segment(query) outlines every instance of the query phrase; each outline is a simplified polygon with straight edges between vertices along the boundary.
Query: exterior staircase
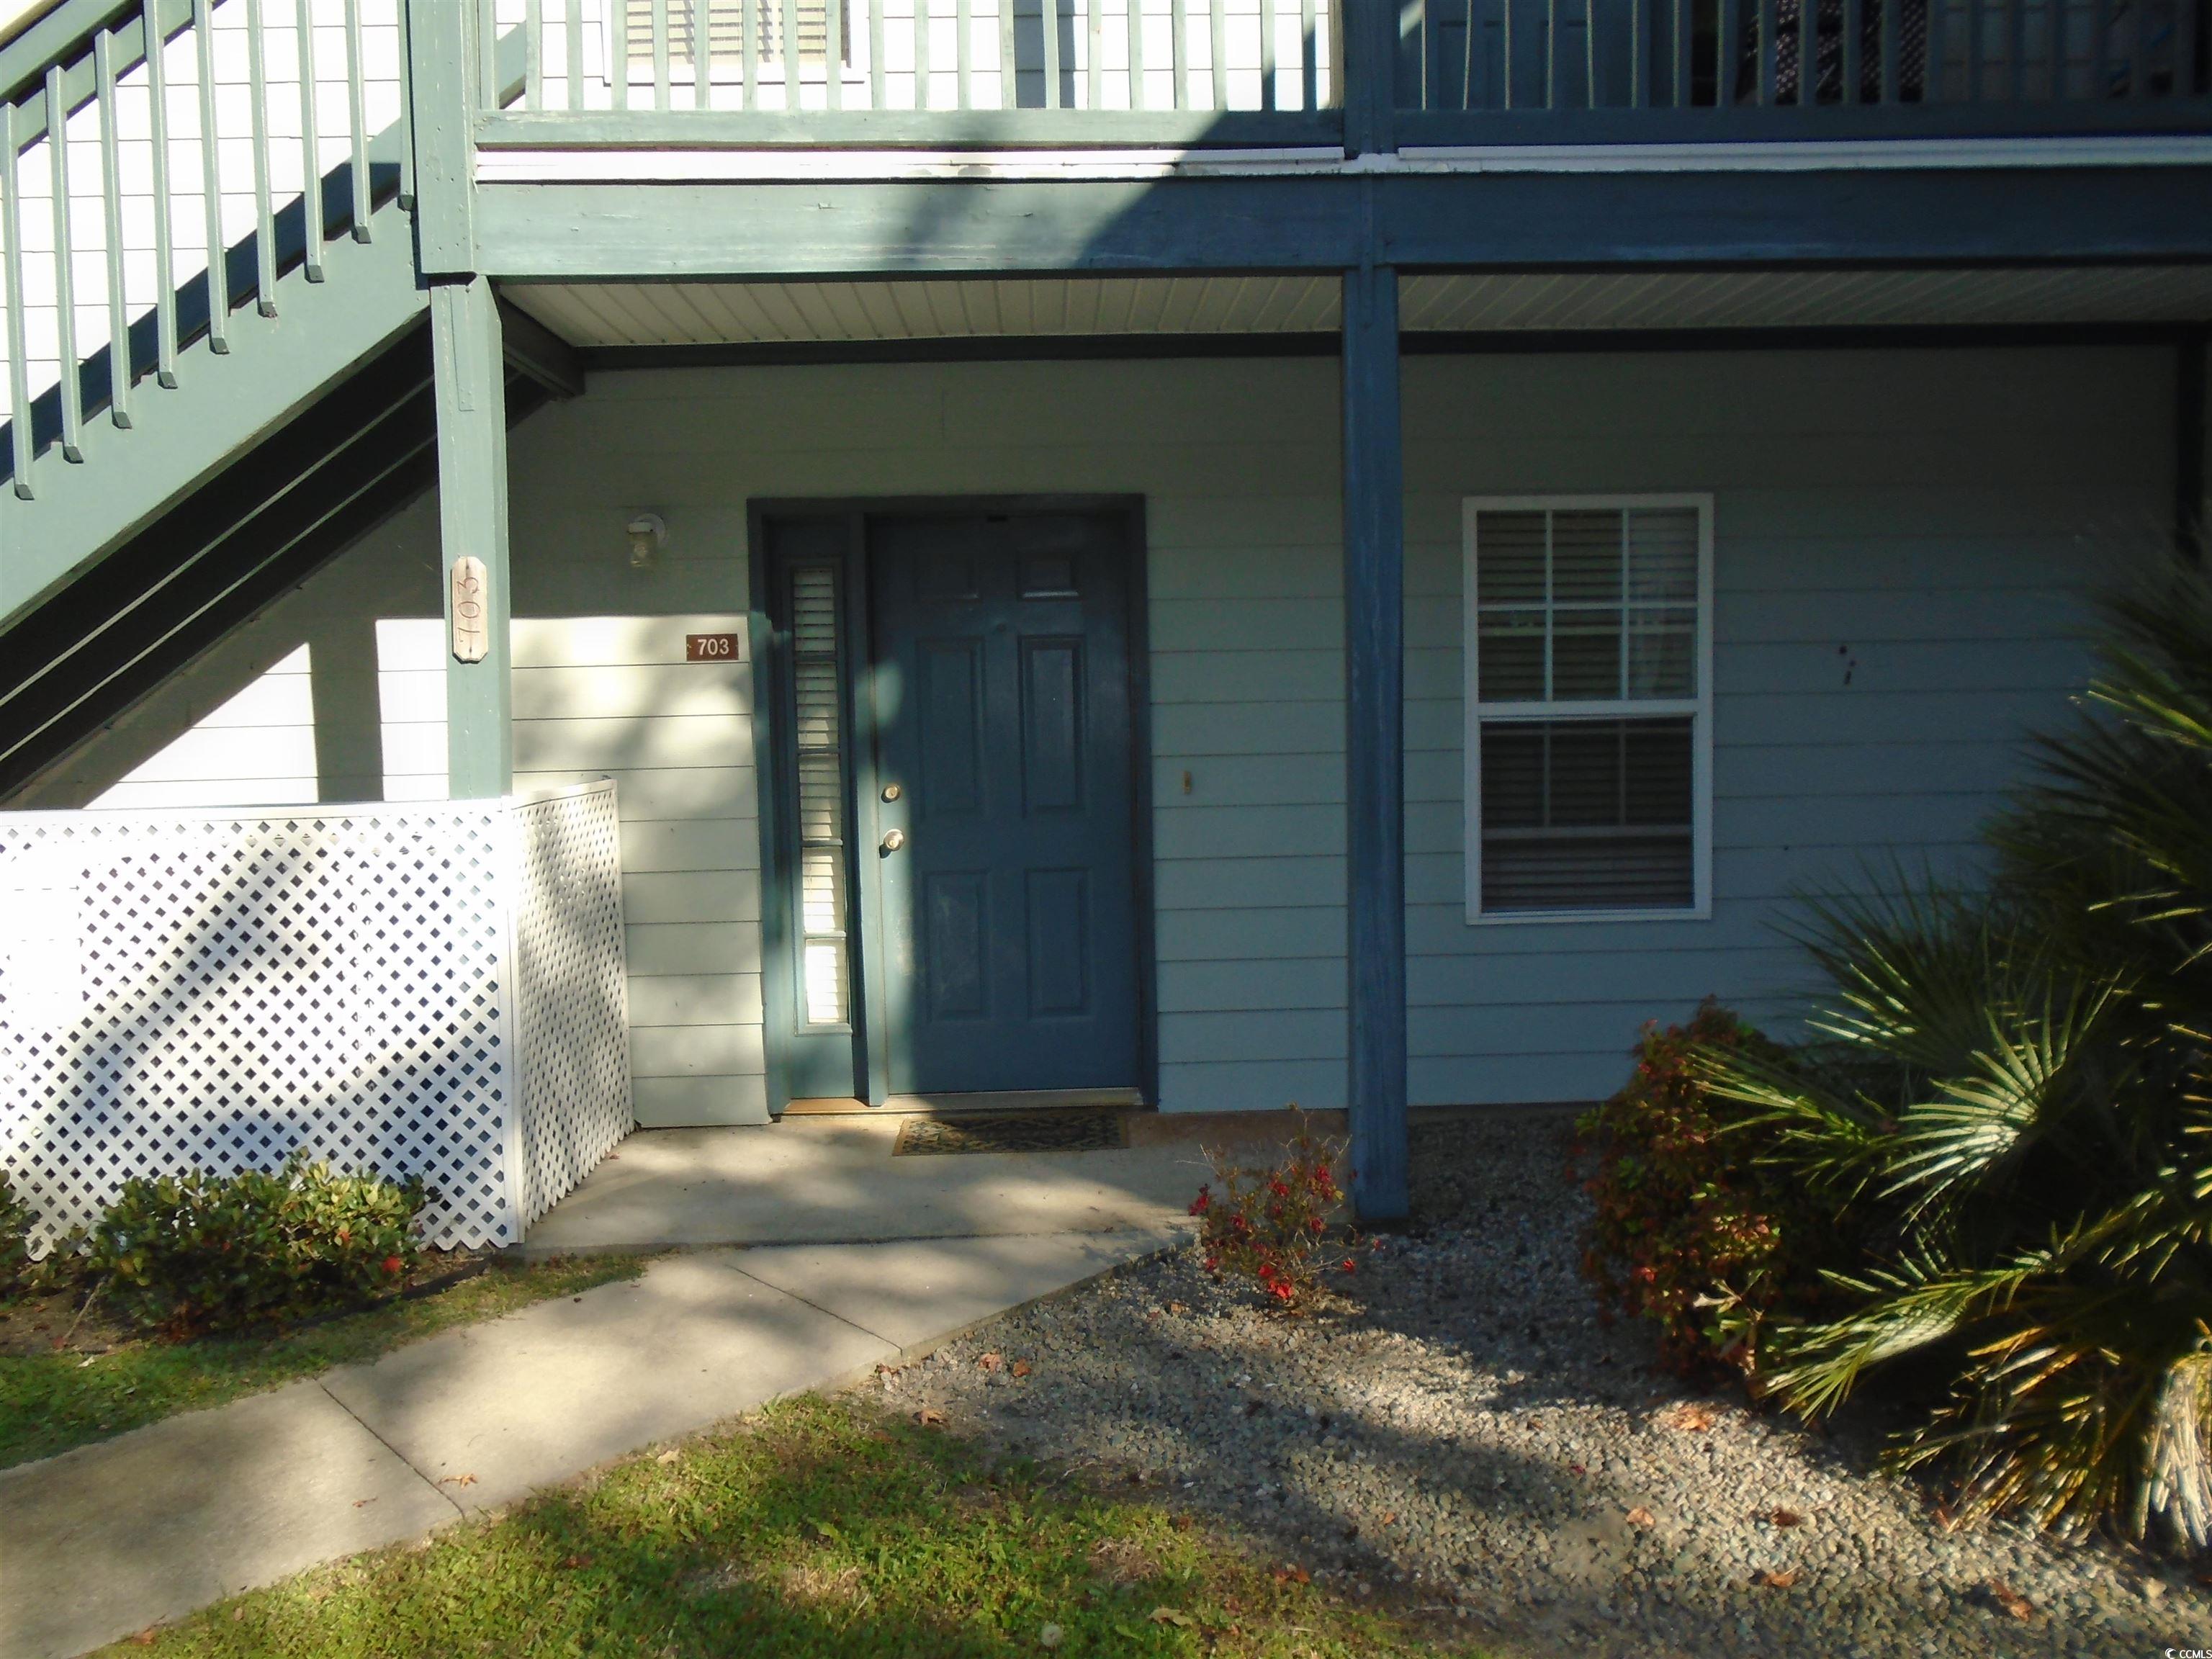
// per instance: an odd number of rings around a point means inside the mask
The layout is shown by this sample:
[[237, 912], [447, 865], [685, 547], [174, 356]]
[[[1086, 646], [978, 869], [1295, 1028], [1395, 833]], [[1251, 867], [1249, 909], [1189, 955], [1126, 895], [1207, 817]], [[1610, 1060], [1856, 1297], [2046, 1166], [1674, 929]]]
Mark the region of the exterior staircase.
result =
[[[19, 788], [209, 646], [434, 484], [435, 428], [427, 293], [416, 269], [397, 1], [354, 0], [59, 0], [0, 46], [0, 271], [6, 289], [7, 418], [0, 461], [0, 798]], [[522, 419], [549, 395], [540, 381], [512, 375], [509, 419]], [[272, 137], [270, 112], [289, 110], [295, 137]], [[65, 137], [57, 158], [52, 112], [59, 108]], [[398, 118], [370, 133], [379, 105]], [[392, 72], [383, 87], [370, 72], [380, 58]], [[241, 137], [252, 165], [234, 166]], [[225, 78], [242, 54], [246, 76]]]

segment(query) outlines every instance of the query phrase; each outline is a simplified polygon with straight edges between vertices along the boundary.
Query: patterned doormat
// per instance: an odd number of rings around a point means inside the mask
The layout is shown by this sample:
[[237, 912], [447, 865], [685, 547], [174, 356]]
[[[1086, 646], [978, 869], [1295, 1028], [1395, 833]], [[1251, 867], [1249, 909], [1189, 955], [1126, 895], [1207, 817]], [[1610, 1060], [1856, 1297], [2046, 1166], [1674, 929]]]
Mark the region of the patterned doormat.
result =
[[1121, 1112], [1057, 1109], [1029, 1112], [911, 1117], [902, 1126], [893, 1156], [1081, 1151], [1116, 1149], [1127, 1146]]

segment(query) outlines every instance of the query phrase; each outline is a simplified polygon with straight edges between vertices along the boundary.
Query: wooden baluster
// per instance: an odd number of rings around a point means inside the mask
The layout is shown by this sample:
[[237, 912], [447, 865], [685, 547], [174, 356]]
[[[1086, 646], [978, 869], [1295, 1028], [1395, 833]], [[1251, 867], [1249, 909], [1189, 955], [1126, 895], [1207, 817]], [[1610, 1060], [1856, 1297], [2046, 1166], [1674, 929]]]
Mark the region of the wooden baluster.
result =
[[163, 387], [175, 386], [178, 345], [174, 289], [173, 229], [171, 220], [166, 67], [156, 0], [144, 0], [141, 15], [148, 79], [151, 207], [155, 242], [155, 288], [156, 380]]
[[[1261, 81], [1261, 109], [1272, 112], [1278, 107], [1277, 88], [1277, 16], [1275, 0], [1260, 0]], [[1138, 0], [1127, 0], [1133, 8], [1138, 4]]]
[[972, 21], [971, 0], [955, 0], [956, 40], [955, 43], [956, 108], [964, 111], [974, 107], [972, 91]]
[[930, 36], [931, 0], [913, 0], [915, 13], [915, 109], [920, 110], [929, 108], [932, 46]]
[[1015, 18], [1012, 0], [996, 0], [998, 24], [998, 60], [1000, 67], [1000, 108], [1012, 109], [1018, 106]]
[[653, 78], [653, 110], [664, 112], [671, 107], [671, 51], [668, 28], [670, 0], [647, 0], [650, 9], [651, 37]]
[[304, 268], [307, 279], [313, 283], [325, 281], [325, 219], [319, 161], [319, 129], [311, 9], [313, 0], [296, 0], [297, 62], [300, 78], [300, 107], [303, 169], [302, 210], [304, 226]]
[[1715, 82], [1714, 107], [1724, 109], [1735, 105], [1741, 70], [1743, 23], [1741, 0], [1719, 0], [1714, 53]]
[[1692, 19], [1688, 0], [1674, 0], [1670, 40], [1670, 104], [1675, 108], [1689, 106], [1693, 75]]
[[210, 350], [218, 355], [228, 352], [227, 329], [229, 301], [227, 251], [222, 228], [210, 0], [194, 0], [194, 24], [207, 259], [208, 337]]
[[[1128, 0], [1128, 107], [1144, 109], [1144, 0]], [[1261, 4], [1272, 4], [1275, 0], [1261, 0]]]
[[563, 9], [564, 77], [567, 108], [573, 112], [580, 112], [584, 107], [582, 0], [560, 0]]
[[2026, 0], [2003, 0], [2008, 13], [2008, 54], [2009, 58], [2008, 80], [2009, 101], [2017, 103], [2024, 100], [2026, 89], [2025, 71], [2027, 42]]
[[[1189, 107], [1187, 88], [1188, 58], [1187, 41], [1188, 23], [1186, 0], [1170, 0], [1170, 62], [1171, 106], [1178, 111]], [[1306, 11], [1310, 15], [1313, 0], [1304, 0]]]
[[1042, 61], [1043, 81], [1042, 106], [1055, 110], [1062, 107], [1060, 46], [1059, 27], [1060, 0], [1038, 0], [1038, 13], [1042, 40]]
[[1981, 0], [1966, 0], [1966, 13], [1968, 27], [1967, 102], [1979, 104], [1984, 99], [1985, 40], [1986, 22]]
[[1900, 54], [1899, 33], [1901, 25], [1899, 0], [1881, 0], [1880, 101], [1886, 106], [1899, 102]]
[[44, 84], [53, 199], [54, 253], [57, 281], [56, 302], [63, 454], [68, 461], [82, 463], [82, 398], [76, 341], [73, 255], [69, 193], [67, 119], [60, 65], [53, 63], [47, 67]]
[[544, 87], [542, 0], [526, 0], [524, 31], [525, 74], [524, 107], [531, 112], [544, 108]]
[[[887, 106], [884, 88], [884, 33], [883, 10], [886, 0], [866, 0], [868, 8], [869, 68], [869, 107], [879, 110]], [[744, 0], [749, 8], [753, 0]]]
[[112, 31], [103, 28], [94, 33], [93, 40], [104, 216], [104, 246], [108, 325], [109, 415], [115, 427], [131, 428], [131, 358], [128, 307], [125, 295], [118, 126], [117, 118]]
[[628, 111], [631, 106], [629, 82], [630, 21], [637, 0], [605, 0], [607, 7], [607, 27], [611, 106], [617, 111]]
[[1797, 59], [1797, 106], [1808, 107], [1819, 101], [1818, 35], [1817, 0], [1798, 0]]
[[1585, 107], [1596, 108], [1599, 100], [1598, 57], [1597, 52], [1599, 26], [1595, 13], [1596, 0], [1583, 0], [1585, 47]]
[[352, 235], [356, 241], [366, 243], [372, 240], [373, 194], [368, 154], [368, 138], [360, 0], [344, 0], [344, 14], [350, 155]]
[[[1212, 88], [1212, 108], [1216, 113], [1228, 108], [1225, 0], [1207, 0], [1209, 9], [1210, 71]], [[1334, 0], [1338, 5], [1344, 0]]]
[[6, 299], [6, 331], [9, 361], [10, 434], [14, 492], [21, 499], [32, 499], [34, 491], [30, 475], [33, 455], [33, 410], [29, 392], [20, 187], [18, 178], [19, 151], [16, 136], [17, 106], [11, 101], [0, 103], [0, 241], [4, 241]]
[[[412, 134], [412, 78], [405, 68], [411, 61], [411, 33], [409, 8], [404, 0], [399, 0], [397, 8], [398, 37], [398, 63], [401, 66], [398, 79], [400, 109], [398, 130], [401, 134]], [[413, 143], [407, 142], [398, 144], [400, 175], [399, 206], [411, 212], [416, 201]]]
[[[758, 108], [757, 95], [762, 56], [763, 0], [741, 0], [740, 14], [742, 94], [741, 106], [748, 111]], [[880, 92], [882, 69], [880, 28], [873, 37], [874, 52], [872, 63], [872, 76], [878, 92], [877, 106], [881, 107]], [[884, 0], [873, 0], [878, 9]]]
[[256, 227], [256, 301], [258, 313], [266, 318], [276, 315], [276, 288], [277, 279], [266, 109], [266, 72], [261, 0], [240, 0], [246, 14]]
[[[2197, 73], [2198, 10], [2203, 0], [2172, 0], [2175, 12], [2172, 97], [2191, 99], [2201, 91]], [[2056, 32], [2058, 24], [2055, 13], [2051, 22], [2054, 43], [2051, 53], [2055, 67], [2058, 61]], [[2054, 83], [2057, 76], [2054, 67]]]
[[1759, 37], [1758, 41], [1757, 103], [1770, 106], [1778, 100], [1778, 46], [1776, 31], [1779, 0], [1756, 0]]
[[2129, 95], [2132, 100], [2144, 100], [2150, 95], [2150, 21], [2148, 15], [2148, 0], [2136, 0], [2130, 10]]
[[1316, 0], [1300, 0], [1300, 67], [1301, 108], [1310, 112], [1319, 106]]
[[[1086, 70], [1088, 108], [1095, 111], [1100, 108], [1103, 86], [1103, 0], [1083, 0], [1086, 9], [1088, 47]], [[917, 4], [926, 3], [926, 0], [916, 0]]]
[[1547, 26], [1544, 107], [1548, 110], [1559, 107], [1557, 83], [1559, 55], [1559, 0], [1547, 0]]
[[1841, 0], [1841, 25], [1843, 32], [1839, 58], [1841, 84], [1838, 100], [1846, 106], [1862, 102], [1860, 82], [1863, 72], [1863, 33], [1864, 22], [1863, 0]]
[[[834, 112], [843, 108], [843, 42], [845, 32], [844, 0], [827, 0], [825, 14], [825, 38], [824, 54], [827, 107]], [[1012, 0], [1000, 0], [1003, 8], [1009, 7]]]
[[1927, 11], [1923, 70], [1922, 99], [1923, 105], [1939, 101], [1943, 61], [1943, 41], [1949, 21], [1947, 0], [1926, 0]]

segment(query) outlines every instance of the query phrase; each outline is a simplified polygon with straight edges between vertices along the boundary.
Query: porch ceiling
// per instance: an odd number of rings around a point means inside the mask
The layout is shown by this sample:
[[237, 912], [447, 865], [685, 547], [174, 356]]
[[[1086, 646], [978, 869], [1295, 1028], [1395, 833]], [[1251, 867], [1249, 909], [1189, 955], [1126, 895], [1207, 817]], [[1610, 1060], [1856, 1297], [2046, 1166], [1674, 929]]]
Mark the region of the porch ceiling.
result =
[[[1338, 283], [1333, 276], [1285, 276], [718, 283], [513, 284], [507, 295], [575, 346], [589, 348], [699, 347], [1088, 336], [1327, 334], [1338, 328]], [[2187, 323], [2212, 319], [2212, 266], [2162, 266], [1821, 271], [1534, 272], [1408, 276], [1401, 287], [1402, 327], [1410, 331], [1528, 331], [1929, 325], [1978, 326]]]

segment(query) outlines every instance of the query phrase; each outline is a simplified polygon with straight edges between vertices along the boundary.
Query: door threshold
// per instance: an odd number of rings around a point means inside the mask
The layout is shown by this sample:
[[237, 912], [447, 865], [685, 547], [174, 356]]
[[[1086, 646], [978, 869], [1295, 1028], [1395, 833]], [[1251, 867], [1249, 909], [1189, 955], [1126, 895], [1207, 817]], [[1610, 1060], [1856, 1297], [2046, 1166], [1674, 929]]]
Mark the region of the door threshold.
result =
[[876, 1108], [854, 1097], [807, 1097], [790, 1100], [782, 1115], [953, 1115], [1012, 1113], [1059, 1109], [1101, 1109], [1148, 1110], [1139, 1091], [1131, 1089], [1027, 1091], [893, 1095]]

